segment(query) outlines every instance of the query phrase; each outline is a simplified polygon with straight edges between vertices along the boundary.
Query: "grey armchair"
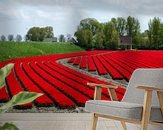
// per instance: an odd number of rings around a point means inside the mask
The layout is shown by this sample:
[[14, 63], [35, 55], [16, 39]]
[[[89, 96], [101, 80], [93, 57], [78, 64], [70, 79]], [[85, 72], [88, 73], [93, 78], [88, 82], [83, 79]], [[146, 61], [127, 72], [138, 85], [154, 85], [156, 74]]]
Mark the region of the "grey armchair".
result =
[[[128, 130], [127, 129], [125, 122], [130, 123], [141, 124], [141, 130], [147, 130], [149, 124], [155, 125], [159, 125], [163, 126], [163, 69], [157, 69], [159, 68], [155, 69], [138, 69], [134, 71], [128, 84], [126, 92], [121, 102], [117, 101], [116, 95], [114, 90], [116, 86], [105, 85], [99, 84], [89, 83], [86, 85], [92, 86], [96, 86], [95, 89], [95, 95], [94, 100], [90, 100], [86, 102], [85, 107], [86, 111], [93, 112], [92, 130], [96, 130], [96, 128], [98, 117], [102, 117], [120, 121], [124, 129], [124, 130]], [[101, 91], [102, 87], [108, 88], [111, 98], [113, 101], [100, 100], [101, 96]]]

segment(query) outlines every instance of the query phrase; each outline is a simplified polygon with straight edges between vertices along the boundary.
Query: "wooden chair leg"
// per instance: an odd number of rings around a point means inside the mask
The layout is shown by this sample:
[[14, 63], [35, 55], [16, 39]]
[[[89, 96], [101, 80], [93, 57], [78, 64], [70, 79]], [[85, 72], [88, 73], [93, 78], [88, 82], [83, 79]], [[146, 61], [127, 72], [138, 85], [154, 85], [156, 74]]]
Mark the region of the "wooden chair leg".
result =
[[163, 92], [157, 92], [158, 97], [161, 110], [161, 111], [163, 115], [163, 101], [162, 103], [163, 99]]
[[96, 129], [98, 118], [95, 114], [96, 113], [93, 113], [92, 126], [92, 130], [96, 130]]
[[143, 114], [141, 124], [141, 130], [147, 130], [147, 129], [149, 122], [151, 109], [152, 95], [152, 91], [145, 91], [144, 99]]
[[141, 126], [141, 130], [147, 130], [148, 126], [148, 124], [144, 123], [142, 123]]
[[126, 126], [125, 122], [121, 121], [122, 126], [124, 130], [127, 130], [127, 126]]

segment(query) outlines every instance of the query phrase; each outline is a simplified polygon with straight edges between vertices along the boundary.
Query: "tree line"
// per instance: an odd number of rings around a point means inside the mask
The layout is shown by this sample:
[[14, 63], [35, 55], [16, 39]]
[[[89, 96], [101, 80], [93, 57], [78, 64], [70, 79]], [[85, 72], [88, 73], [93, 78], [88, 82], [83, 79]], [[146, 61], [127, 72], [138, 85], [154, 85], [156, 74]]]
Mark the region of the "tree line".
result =
[[54, 34], [53, 27], [49, 26], [45, 27], [40, 27], [42, 28], [38, 27], [33, 27], [29, 29], [26, 35], [26, 40], [29, 41], [38, 41], [42, 42], [43, 41], [47, 38], [56, 38], [56, 41], [63, 42], [73, 42], [74, 39], [73, 38], [70, 34], [67, 34], [66, 36], [62, 34], [59, 35], [58, 39], [57, 41], [57, 37], [54, 36]]
[[[71, 36], [71, 34], [64, 35], [62, 34], [60, 34], [57, 41], [57, 37], [54, 36], [53, 27], [49, 26], [45, 27], [31, 27], [27, 32], [27, 33], [24, 38], [24, 41], [39, 41], [37, 42], [47, 41], [44, 39], [48, 38], [47, 39], [53, 38], [51, 39], [55, 40], [55, 42], [59, 41], [60, 42], [75, 42], [72, 40], [76, 40]], [[8, 36], [2, 35], [0, 37], [0, 41], [4, 41], [2, 42], [9, 41], [15, 41], [19, 42], [23, 40], [21, 35], [18, 34], [15, 38], [14, 35], [10, 34]]]
[[[76, 37], [76, 41], [69, 33], [67, 36], [60, 34], [57, 41], [61, 42], [65, 42], [66, 41], [75, 43], [80, 46], [86, 49], [123, 49], [124, 47], [125, 46], [120, 46], [120, 37], [122, 36], [126, 36], [126, 35], [132, 38], [133, 47], [139, 49], [163, 49], [163, 23], [161, 23], [160, 19], [156, 17], [155, 17], [149, 21], [148, 25], [148, 29], [141, 33], [139, 19], [129, 16], [126, 19], [122, 17], [114, 18], [113, 17], [110, 21], [103, 23], [101, 23], [97, 20], [93, 18], [88, 18], [81, 20], [74, 35]], [[32, 27], [28, 30], [26, 35], [25, 36], [25, 41], [44, 41], [44, 39], [49, 38], [57, 38], [54, 36], [53, 27], [49, 26], [45, 27]], [[5, 35], [1, 35], [0, 38], [1, 41], [18, 41], [18, 42], [22, 41], [23, 37], [19, 34], [15, 37], [11, 34], [6, 37]]]
[[[42, 41], [46, 38], [52, 38], [54, 37], [53, 28], [54, 27], [48, 26], [46, 27], [32, 27], [28, 30], [26, 35], [25, 36], [24, 40], [27, 41]], [[0, 37], [1, 38], [0, 40], [3, 41], [22, 41], [22, 37], [21, 35], [17, 35], [14, 39], [14, 35], [10, 34], [6, 37], [7, 36], [3, 35]]]
[[14, 41], [21, 42], [23, 39], [21, 35], [19, 34], [15, 35], [17, 36], [15, 38], [13, 34], [10, 34], [6, 37], [5, 35], [1, 35], [0, 37], [0, 41], [4, 41], [2, 42], [8, 41], [12, 41], [10, 42]]
[[81, 20], [76, 32], [74, 34], [76, 37], [78, 42], [76, 43], [80, 46], [86, 49], [114, 49], [123, 48], [123, 47], [119, 45], [121, 36], [126, 36], [126, 35], [132, 38], [132, 41], [134, 48], [147, 49], [158, 49], [163, 48], [163, 23], [161, 23], [159, 18], [154, 18], [149, 21], [148, 26], [149, 28], [143, 32], [141, 32], [140, 28], [140, 24], [138, 19], [130, 16], [128, 16], [127, 19], [123, 18], [124, 17], [113, 18], [109, 21], [105, 23], [101, 23], [97, 20], [93, 18], [88, 18]]

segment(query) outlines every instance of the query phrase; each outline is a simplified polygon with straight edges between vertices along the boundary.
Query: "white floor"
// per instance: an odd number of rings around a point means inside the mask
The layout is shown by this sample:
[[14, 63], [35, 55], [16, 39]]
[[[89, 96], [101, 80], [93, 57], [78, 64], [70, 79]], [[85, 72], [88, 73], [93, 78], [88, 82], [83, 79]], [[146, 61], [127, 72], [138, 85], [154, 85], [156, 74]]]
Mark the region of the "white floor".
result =
[[[80, 114], [72, 113], [5, 113], [0, 115], [0, 123], [8, 122], [12, 122], [17, 125], [20, 130], [91, 130], [91, 121], [92, 115], [89, 113], [78, 113]], [[123, 130], [121, 125], [119, 122], [111, 120], [99, 118], [97, 129], [98, 130]], [[139, 127], [134, 125], [135, 126], [130, 125], [129, 130], [137, 130], [141, 129]]]

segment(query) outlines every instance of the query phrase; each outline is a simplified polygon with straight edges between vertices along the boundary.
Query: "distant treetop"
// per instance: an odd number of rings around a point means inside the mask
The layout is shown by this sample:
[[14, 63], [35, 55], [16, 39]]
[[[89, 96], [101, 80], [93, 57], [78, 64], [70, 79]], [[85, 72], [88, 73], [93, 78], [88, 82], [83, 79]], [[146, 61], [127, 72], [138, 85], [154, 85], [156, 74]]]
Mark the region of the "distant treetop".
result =
[[54, 27], [48, 26], [46, 27], [41, 27], [43, 28], [37, 27], [33, 27], [29, 29], [26, 36], [27, 40], [34, 41], [42, 41], [46, 38], [53, 38], [54, 37], [53, 28]]

